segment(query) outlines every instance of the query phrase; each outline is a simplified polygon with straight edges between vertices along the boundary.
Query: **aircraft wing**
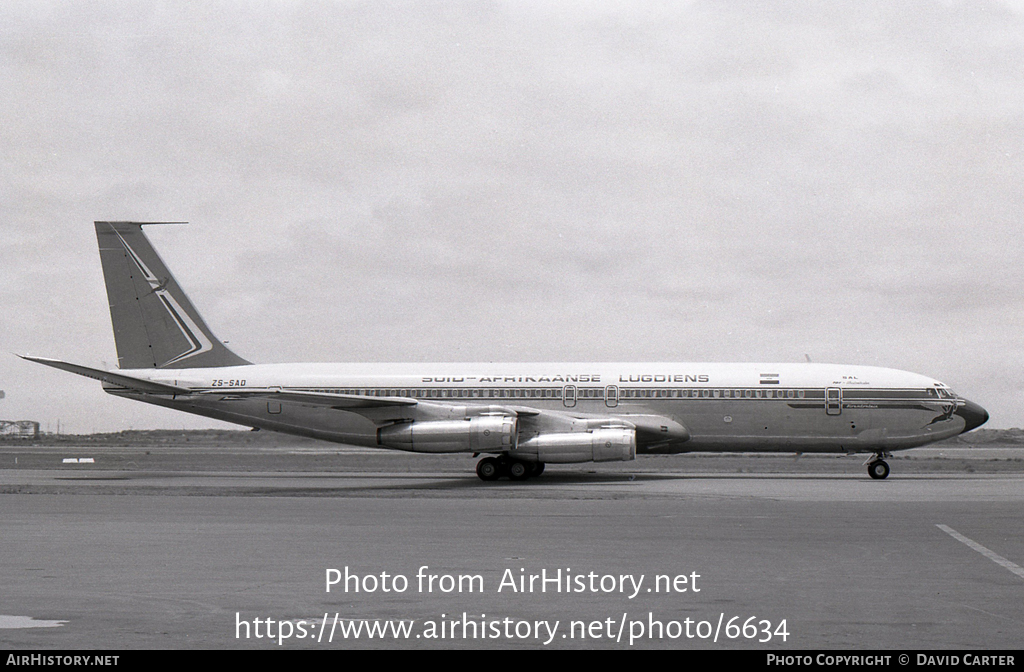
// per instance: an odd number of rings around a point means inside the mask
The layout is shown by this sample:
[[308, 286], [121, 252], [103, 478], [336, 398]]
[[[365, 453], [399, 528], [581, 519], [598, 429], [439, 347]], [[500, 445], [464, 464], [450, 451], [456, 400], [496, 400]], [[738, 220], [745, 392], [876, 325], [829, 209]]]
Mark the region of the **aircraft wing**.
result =
[[112, 372], [70, 363], [55, 359], [18, 355], [23, 359], [42, 364], [114, 385], [142, 392], [156, 394], [169, 394], [180, 395], [189, 393], [188, 388], [182, 388]]
[[418, 400], [399, 397], [371, 397], [367, 396], [287, 390], [278, 388], [244, 389], [233, 388], [229, 390], [205, 390], [200, 395], [215, 395], [226, 401], [238, 399], [263, 398], [312, 406], [320, 406], [342, 410], [354, 410], [373, 408], [415, 406]]
[[[489, 406], [479, 406], [478, 411], [493, 413], [499, 412], [517, 416], [531, 423], [545, 423], [544, 418], [575, 418], [596, 424], [611, 422], [624, 424], [635, 429], [640, 442], [647, 445], [688, 441], [690, 434], [686, 427], [671, 418], [652, 414], [613, 414], [594, 416], [539, 409], [527, 406], [513, 405]], [[395, 409], [412, 407], [420, 403], [417, 399], [398, 397], [381, 397], [302, 391], [275, 388], [243, 389], [234, 388], [229, 390], [204, 390], [199, 396], [213, 395], [224, 401], [258, 398], [350, 411], [356, 413], [390, 408]], [[453, 401], [429, 400], [428, 404], [444, 406], [457, 405]], [[376, 412], [366, 416], [375, 419]]]

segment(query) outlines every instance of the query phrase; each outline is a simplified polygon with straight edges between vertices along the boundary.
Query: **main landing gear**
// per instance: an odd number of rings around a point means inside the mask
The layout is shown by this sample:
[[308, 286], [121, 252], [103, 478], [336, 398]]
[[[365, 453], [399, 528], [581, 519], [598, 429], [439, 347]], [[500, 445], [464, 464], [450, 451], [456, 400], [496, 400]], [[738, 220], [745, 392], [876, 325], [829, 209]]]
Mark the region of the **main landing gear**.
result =
[[869, 476], [873, 479], [881, 480], [887, 478], [890, 472], [890, 466], [881, 458], [891, 456], [886, 453], [880, 453], [871, 458], [867, 462], [867, 469]]
[[538, 476], [544, 471], [545, 465], [539, 462], [529, 462], [512, 459], [505, 455], [495, 457], [488, 457], [481, 460], [476, 467], [477, 476], [485, 481], [494, 481], [504, 476], [516, 481], [521, 481]]

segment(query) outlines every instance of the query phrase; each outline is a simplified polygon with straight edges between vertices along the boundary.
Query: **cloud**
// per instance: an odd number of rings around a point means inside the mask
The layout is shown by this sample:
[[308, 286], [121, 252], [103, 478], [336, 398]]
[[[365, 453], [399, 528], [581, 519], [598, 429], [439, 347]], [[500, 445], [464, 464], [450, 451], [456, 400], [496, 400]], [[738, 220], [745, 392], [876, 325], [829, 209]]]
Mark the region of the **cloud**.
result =
[[[1020, 230], [1024, 95], [1017, 81], [1024, 51], [1020, 14], [1001, 3], [911, 3], [579, 3], [293, 3], [168, 5], [107, 3], [6, 3], [0, 11], [0, 137], [7, 159], [0, 165], [3, 347], [92, 362], [114, 357], [91, 221], [95, 219], [191, 220], [191, 227], [153, 230], [153, 240], [220, 336], [255, 360], [651, 359], [833, 360], [907, 368], [945, 379], [970, 397], [1011, 398], [1021, 385], [991, 372], [1020, 354]], [[81, 388], [14, 359], [0, 364], [8, 393], [3, 413], [55, 407], [48, 386], [72, 385], [73, 395], [60, 399], [65, 418], [114, 430], [128, 417], [173, 427], [184, 421], [156, 409], [126, 410], [85, 382]], [[997, 427], [1024, 423], [1009, 407]]]

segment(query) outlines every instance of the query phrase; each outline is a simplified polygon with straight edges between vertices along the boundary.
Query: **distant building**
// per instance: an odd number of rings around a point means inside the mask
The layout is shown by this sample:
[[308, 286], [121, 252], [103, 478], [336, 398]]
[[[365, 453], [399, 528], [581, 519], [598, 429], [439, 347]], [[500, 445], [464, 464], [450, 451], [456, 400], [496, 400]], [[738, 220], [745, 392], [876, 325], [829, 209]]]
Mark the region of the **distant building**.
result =
[[0, 420], [0, 437], [12, 437], [30, 439], [38, 439], [40, 436], [40, 426], [38, 422], [32, 421], [6, 421]]

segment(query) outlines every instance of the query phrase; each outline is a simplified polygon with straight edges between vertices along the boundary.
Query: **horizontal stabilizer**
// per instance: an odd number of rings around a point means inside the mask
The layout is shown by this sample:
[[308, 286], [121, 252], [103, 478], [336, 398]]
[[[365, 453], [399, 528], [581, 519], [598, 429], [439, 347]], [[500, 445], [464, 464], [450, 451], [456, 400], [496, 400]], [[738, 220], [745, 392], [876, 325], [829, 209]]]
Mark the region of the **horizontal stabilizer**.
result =
[[23, 359], [35, 362], [104, 382], [109, 384], [127, 388], [147, 393], [160, 394], [173, 394], [180, 395], [189, 393], [188, 388], [180, 388], [173, 386], [102, 370], [48, 358], [35, 357], [24, 355], [17, 355]]

